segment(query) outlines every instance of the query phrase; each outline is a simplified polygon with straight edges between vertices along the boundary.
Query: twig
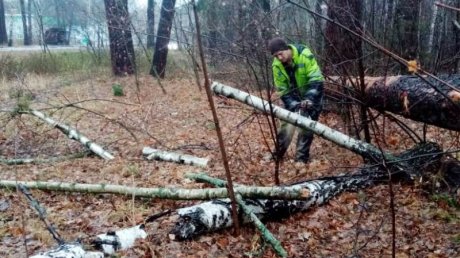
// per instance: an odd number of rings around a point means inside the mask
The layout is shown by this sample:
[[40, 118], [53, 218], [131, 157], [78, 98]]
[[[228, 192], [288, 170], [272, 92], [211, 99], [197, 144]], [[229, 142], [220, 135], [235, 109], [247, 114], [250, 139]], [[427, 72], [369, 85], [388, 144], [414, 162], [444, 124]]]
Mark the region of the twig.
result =
[[43, 221], [46, 226], [46, 227], [55, 240], [56, 240], [59, 245], [63, 245], [65, 243], [61, 236], [59, 234], [54, 228], [51, 224], [46, 218], [46, 212], [44, 208], [40, 206], [39, 202], [35, 199], [34, 198], [25, 185], [21, 184], [16, 184], [19, 189], [25, 196], [29, 201], [30, 205], [36, 210], [38, 214], [40, 219]]
[[435, 5], [446, 8], [447, 9], [453, 10], [455, 11], [460, 12], [460, 8], [458, 8], [451, 6], [445, 4], [440, 2], [435, 2]]

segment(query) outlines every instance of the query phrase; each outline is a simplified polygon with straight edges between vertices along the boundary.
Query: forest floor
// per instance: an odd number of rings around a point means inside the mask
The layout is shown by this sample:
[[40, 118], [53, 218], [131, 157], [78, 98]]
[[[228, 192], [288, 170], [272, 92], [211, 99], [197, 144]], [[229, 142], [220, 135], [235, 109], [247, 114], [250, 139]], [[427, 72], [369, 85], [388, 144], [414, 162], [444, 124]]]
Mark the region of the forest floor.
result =
[[[70, 78], [38, 77], [30, 76], [20, 83], [4, 82], [0, 84], [0, 110], [12, 109], [16, 104], [15, 91], [20, 88], [33, 97], [29, 104], [56, 119], [72, 125], [117, 157], [110, 162], [94, 156], [49, 163], [9, 166], [0, 164], [0, 180], [45, 181], [116, 184], [129, 186], [199, 188], [210, 187], [184, 178], [186, 172], [203, 172], [215, 177], [225, 179], [214, 125], [205, 92], [200, 91], [192, 79], [169, 79], [162, 82], [168, 94], [163, 94], [156, 80], [148, 76], [140, 76], [137, 85], [134, 77], [123, 78], [76, 76]], [[292, 216], [281, 221], [267, 222], [267, 227], [280, 241], [291, 257], [390, 257], [392, 249], [392, 223], [388, 185], [380, 185], [355, 193], [345, 193], [333, 199], [328, 204]], [[65, 240], [71, 241], [79, 238], [85, 241], [98, 234], [134, 225], [150, 215], [164, 210], [189, 206], [199, 202], [133, 198], [129, 196], [54, 192], [33, 190], [33, 195], [47, 210], [47, 217]], [[396, 226], [396, 257], [460, 257], [460, 209], [447, 204], [449, 199], [429, 195], [421, 186], [394, 185]], [[235, 182], [250, 185], [273, 185], [274, 162], [265, 159], [269, 149], [266, 142], [271, 143], [267, 120], [263, 115], [238, 102], [214, 96], [228, 154], [230, 168]], [[120, 257], [275, 257], [273, 250], [261, 240], [259, 232], [250, 225], [245, 225], [239, 236], [234, 236], [231, 229], [210, 233], [189, 241], [178, 242], [168, 239], [168, 234], [178, 216], [173, 214], [147, 225], [148, 238], [137, 242], [133, 248], [120, 253]], [[30, 115], [11, 116], [3, 111], [0, 115], [0, 158], [39, 158], [44, 159], [72, 154], [85, 150], [79, 143], [68, 139], [64, 134]], [[22, 257], [52, 248], [56, 243], [22, 194], [18, 191], [0, 189], [0, 257]], [[293, 163], [294, 143], [281, 168], [280, 179], [285, 184], [348, 172], [363, 164], [358, 156], [327, 141], [316, 137], [313, 143], [310, 163], [303, 166]], [[145, 161], [140, 153], [144, 146], [180, 152], [211, 159], [210, 167], [204, 169], [160, 161]], [[380, 129], [372, 136], [380, 141], [384, 149], [397, 153], [412, 147], [413, 143], [390, 121], [379, 120]], [[446, 150], [454, 147], [459, 135], [428, 126], [427, 139], [437, 141]], [[320, 122], [345, 133], [343, 122], [338, 114], [324, 112], [320, 118]], [[125, 96], [115, 97], [111, 91], [115, 83], [124, 86]], [[422, 125], [407, 121], [408, 126], [421, 133]]]

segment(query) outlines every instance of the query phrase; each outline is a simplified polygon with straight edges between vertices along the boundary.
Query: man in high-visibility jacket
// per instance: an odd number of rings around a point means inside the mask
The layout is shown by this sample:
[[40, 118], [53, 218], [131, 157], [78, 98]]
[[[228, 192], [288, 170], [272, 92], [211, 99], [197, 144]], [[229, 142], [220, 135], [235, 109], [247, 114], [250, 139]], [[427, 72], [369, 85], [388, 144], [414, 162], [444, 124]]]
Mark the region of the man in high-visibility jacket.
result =
[[[269, 41], [268, 48], [274, 58], [272, 66], [275, 86], [277, 91], [281, 98], [286, 109], [309, 117], [313, 120], [317, 121], [322, 110], [323, 90], [323, 84], [324, 78], [312, 52], [304, 45], [297, 45], [287, 44], [285, 40], [281, 38], [275, 38]], [[276, 151], [275, 156], [278, 160], [282, 159], [289, 146], [296, 128], [290, 123], [282, 122], [277, 135], [278, 147]], [[313, 138], [313, 132], [303, 129], [299, 131], [295, 161], [306, 163], [309, 161], [309, 154], [310, 148]]]

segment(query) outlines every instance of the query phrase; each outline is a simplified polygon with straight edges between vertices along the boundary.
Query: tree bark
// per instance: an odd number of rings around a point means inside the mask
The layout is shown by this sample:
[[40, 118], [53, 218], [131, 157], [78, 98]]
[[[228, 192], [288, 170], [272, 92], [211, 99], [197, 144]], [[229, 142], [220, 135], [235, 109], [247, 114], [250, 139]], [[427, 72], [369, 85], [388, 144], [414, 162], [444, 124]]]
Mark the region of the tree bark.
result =
[[0, 45], [7, 44], [8, 42], [7, 30], [6, 29], [5, 17], [4, 0], [0, 0]]
[[85, 146], [94, 153], [104, 159], [109, 160], [114, 159], [113, 155], [106, 151], [100, 146], [89, 139], [78, 131], [65, 124], [56, 121], [42, 113], [36, 110], [31, 110], [26, 114], [31, 114], [41, 119], [47, 123], [60, 130], [70, 138], [78, 141]]
[[[54, 191], [76, 192], [89, 193], [105, 193], [126, 195], [139, 197], [181, 200], [206, 200], [218, 198], [224, 198], [228, 196], [227, 188], [190, 189], [172, 188], [156, 188], [130, 187], [121, 185], [99, 184], [88, 184], [57, 182], [48, 182], [40, 181], [30, 182], [20, 181], [0, 180], [0, 187], [14, 190], [19, 183], [30, 189], [34, 189]], [[235, 191], [246, 198], [288, 199], [300, 199], [310, 197], [310, 192], [298, 186], [282, 187], [258, 187], [242, 186], [240, 187], [235, 187]]]
[[28, 44], [29, 45], [31, 45], [33, 42], [32, 25], [32, 1], [34, 0], [28, 0], [27, 13], [28, 27], [27, 25], [28, 30], [27, 32], [29, 41]]
[[161, 8], [160, 19], [157, 34], [157, 38], [155, 46], [154, 55], [150, 72], [151, 75], [155, 77], [164, 78], [167, 60], [168, 50], [168, 45], [170, 40], [171, 30], [175, 11], [174, 9], [176, 0], [163, 0]]
[[32, 258], [78, 258], [95, 257], [100, 258], [104, 257], [103, 253], [99, 252], [97, 252], [85, 251], [80, 243], [68, 243], [66, 244], [60, 245], [54, 249], [31, 256], [29, 257]]
[[155, 17], [154, 13], [155, 9], [155, 1], [153, 0], [148, 0], [147, 15], [147, 46], [148, 48], [152, 48], [154, 47], [155, 37], [155, 32], [154, 28], [155, 22]]
[[272, 104], [260, 98], [255, 96], [223, 84], [217, 82], [213, 82], [212, 89], [215, 93], [240, 101], [253, 107], [263, 112], [269, 113], [272, 110], [275, 117], [292, 124], [303, 129], [309, 130], [321, 137], [331, 141], [364, 157], [366, 160], [379, 161], [384, 157], [388, 160], [394, 160], [394, 156], [388, 153], [383, 153], [376, 147], [370, 144], [352, 138], [340, 132], [330, 128], [318, 122], [301, 115], [294, 112], [291, 112], [278, 106]]
[[[316, 206], [324, 204], [337, 195], [345, 191], [355, 191], [375, 185], [387, 182], [389, 173], [384, 166], [370, 166], [360, 168], [355, 174], [335, 177], [327, 177], [303, 182], [293, 185], [299, 187], [306, 189], [310, 194], [307, 198], [300, 200], [278, 200], [248, 199], [244, 200], [245, 204], [262, 220], [275, 220], [286, 217], [295, 212], [304, 211]], [[219, 199], [176, 210], [180, 216], [170, 233], [174, 235], [176, 239], [182, 240], [191, 238], [202, 234], [208, 232], [214, 231], [232, 226], [230, 199]], [[435, 144], [430, 143], [417, 146], [410, 150], [398, 155], [399, 164], [404, 170], [391, 170], [392, 180], [403, 180], [414, 177], [414, 171], [436, 171], [439, 166], [442, 155], [442, 150]], [[247, 223], [251, 219], [239, 210], [238, 211], [243, 221]]]
[[[106, 254], [112, 255], [116, 253], [116, 251], [125, 250], [131, 248], [134, 244], [137, 239], [145, 239], [148, 235], [143, 228], [145, 228], [143, 224], [137, 225], [132, 227], [119, 230], [114, 232], [110, 232], [105, 234], [101, 234], [97, 235], [96, 240], [93, 242], [96, 243], [96, 248], [102, 251]], [[110, 244], [103, 244], [105, 243], [112, 243]]]
[[30, 41], [28, 31], [27, 18], [26, 13], [24, 0], [20, 0], [20, 7], [22, 19], [23, 27], [24, 45], [30, 45]]
[[[280, 257], [287, 257], [287, 251], [283, 248], [281, 244], [265, 226], [260, 220], [254, 213], [251, 208], [245, 205], [245, 202], [240, 194], [236, 194], [236, 198], [240, 208], [260, 232], [263, 237], [265, 241], [269, 243]], [[206, 175], [200, 174], [202, 175], [189, 175], [188, 177], [197, 181], [199, 181], [212, 184], [218, 187], [223, 187], [227, 186], [227, 182], [223, 180], [212, 178]]]
[[418, 25], [419, 16], [417, 11], [421, 0], [405, 0], [403, 1], [397, 1], [396, 14], [395, 14], [398, 19], [395, 20], [396, 23], [397, 43], [393, 44], [395, 48], [396, 46], [401, 57], [407, 60], [413, 60], [419, 57], [419, 47], [417, 35], [419, 30]]
[[65, 160], [72, 159], [81, 158], [88, 154], [88, 152], [82, 152], [80, 153], [72, 154], [67, 156], [55, 157], [47, 159], [36, 159], [32, 158], [14, 159], [5, 159], [0, 157], [0, 164], [11, 165], [34, 164], [53, 163]]
[[149, 160], [160, 160], [173, 162], [182, 164], [191, 165], [202, 167], [206, 167], [209, 160], [207, 159], [197, 157], [185, 154], [176, 153], [164, 151], [147, 147], [144, 147], [142, 152], [146, 159]]
[[[460, 110], [460, 75], [453, 75], [449, 76], [440, 76], [440, 78], [454, 86], [454, 88], [441, 84], [433, 79], [427, 78], [434, 85], [444, 94], [439, 93], [431, 86], [418, 77], [414, 76], [403, 76], [367, 78], [367, 87], [365, 93], [366, 101], [370, 107], [374, 108], [381, 111], [388, 111], [405, 117], [413, 120], [460, 132], [460, 120], [459, 116]], [[445, 96], [449, 96], [448, 100]]]
[[104, 0], [109, 36], [112, 71], [114, 75], [122, 76], [135, 73], [135, 57], [131, 31], [130, 28], [130, 18], [128, 10], [127, 0]]

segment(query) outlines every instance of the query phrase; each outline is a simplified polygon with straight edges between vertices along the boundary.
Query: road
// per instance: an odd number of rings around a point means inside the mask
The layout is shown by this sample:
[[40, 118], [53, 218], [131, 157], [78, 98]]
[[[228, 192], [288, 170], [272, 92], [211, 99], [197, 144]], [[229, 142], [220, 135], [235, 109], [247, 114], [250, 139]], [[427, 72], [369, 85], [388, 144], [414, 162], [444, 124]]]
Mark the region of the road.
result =
[[[36, 52], [43, 51], [43, 46], [37, 45], [33, 45], [31, 46], [22, 46], [12, 47], [0, 46], [0, 52], [4, 53], [13, 52]], [[60, 45], [47, 45], [51, 52], [52, 51], [74, 51], [83, 50], [87, 49], [83, 46], [77, 45], [64, 46]]]

